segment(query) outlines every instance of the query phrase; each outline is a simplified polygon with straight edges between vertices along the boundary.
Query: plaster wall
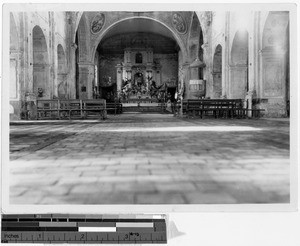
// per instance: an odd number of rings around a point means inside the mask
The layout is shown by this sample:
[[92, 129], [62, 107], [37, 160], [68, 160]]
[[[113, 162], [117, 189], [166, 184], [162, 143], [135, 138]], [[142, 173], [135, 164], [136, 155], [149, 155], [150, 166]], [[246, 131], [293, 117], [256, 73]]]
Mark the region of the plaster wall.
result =
[[[66, 49], [68, 41], [66, 38], [66, 33], [64, 12], [15, 12], [13, 14], [17, 28], [17, 37], [19, 45], [17, 52], [18, 56], [16, 60], [17, 65], [16, 74], [17, 86], [19, 89], [19, 93], [18, 102], [14, 102], [11, 118], [14, 119], [18, 119], [26, 117], [26, 113], [31, 118], [35, 118], [36, 99], [38, 99], [37, 93], [34, 89], [33, 67], [37, 65], [37, 67], [42, 66], [47, 67], [41, 76], [37, 75], [37, 81], [41, 78], [47, 78], [48, 82], [49, 82], [45, 88], [44, 94], [45, 98], [54, 98], [58, 95], [57, 86], [57, 72], [58, 68], [57, 57], [57, 44], [61, 44]], [[41, 29], [44, 38], [46, 49], [41, 52], [37, 52], [38, 47], [35, 48], [35, 60], [33, 56], [33, 29], [37, 26]], [[46, 58], [43, 61], [42, 56]], [[11, 103], [14, 99], [12, 97]]]

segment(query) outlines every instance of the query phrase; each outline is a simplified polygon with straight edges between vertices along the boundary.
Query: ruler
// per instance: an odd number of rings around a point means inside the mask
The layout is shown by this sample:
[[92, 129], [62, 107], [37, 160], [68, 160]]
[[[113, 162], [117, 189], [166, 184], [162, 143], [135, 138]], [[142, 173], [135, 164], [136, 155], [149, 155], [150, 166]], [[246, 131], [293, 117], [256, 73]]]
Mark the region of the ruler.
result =
[[1, 230], [1, 243], [88, 243], [93, 244], [122, 243], [126, 244], [139, 243], [152, 244], [150, 243], [163, 244], [167, 244], [166, 220], [164, 215], [77, 215], [55, 214], [10, 214], [8, 215], [2, 215]]

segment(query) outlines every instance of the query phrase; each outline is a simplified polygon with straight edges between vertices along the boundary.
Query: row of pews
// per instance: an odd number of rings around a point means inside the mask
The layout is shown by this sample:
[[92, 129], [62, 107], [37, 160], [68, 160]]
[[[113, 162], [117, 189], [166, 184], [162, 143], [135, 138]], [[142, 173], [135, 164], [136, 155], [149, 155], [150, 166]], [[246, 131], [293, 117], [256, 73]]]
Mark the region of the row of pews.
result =
[[[121, 114], [123, 111], [122, 103], [118, 102], [111, 102], [107, 103], [105, 99], [86, 99], [82, 100], [78, 99], [70, 99], [66, 100], [56, 99], [44, 99], [42, 100], [37, 100], [37, 119], [81, 119], [96, 118], [105, 119], [108, 113], [111, 114]], [[250, 117], [257, 118], [261, 117], [261, 113], [264, 109], [249, 109], [243, 107], [243, 101], [240, 99], [188, 99], [181, 102], [182, 103], [177, 103], [173, 109], [175, 115], [178, 115], [180, 111], [188, 117], [194, 117], [198, 116], [201, 118], [208, 116], [212, 116], [215, 118], [247, 118], [250, 114]], [[139, 105], [146, 104], [160, 104], [149, 101], [149, 102], [144, 100], [139, 101]], [[162, 104], [162, 111], [166, 111], [164, 103]], [[132, 102], [128, 101], [127, 104]]]
[[107, 117], [107, 113], [111, 113], [118, 114], [122, 113], [122, 104], [117, 102], [113, 103], [106, 103], [106, 99], [87, 99], [83, 100], [75, 99], [62, 100], [58, 99], [45, 99], [41, 100], [37, 100], [37, 120], [46, 119], [80, 119], [97, 118], [104, 119]]
[[182, 113], [188, 117], [194, 117], [198, 116], [201, 118], [208, 116], [212, 116], [215, 118], [247, 118], [250, 113], [250, 117], [257, 118], [261, 117], [261, 113], [265, 109], [252, 109], [244, 108], [242, 99], [189, 99], [181, 101], [183, 103], [177, 103], [175, 109], [175, 115], [179, 112], [182, 106]]

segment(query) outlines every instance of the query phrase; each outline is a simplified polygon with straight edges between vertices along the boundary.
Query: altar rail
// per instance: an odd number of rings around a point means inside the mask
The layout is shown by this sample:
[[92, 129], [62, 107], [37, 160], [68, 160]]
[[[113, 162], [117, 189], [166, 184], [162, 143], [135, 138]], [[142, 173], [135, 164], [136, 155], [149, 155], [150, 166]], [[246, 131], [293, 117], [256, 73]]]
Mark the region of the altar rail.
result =
[[194, 116], [200, 116], [200, 118], [204, 118], [206, 116], [212, 116], [216, 118], [246, 118], [250, 110], [252, 117], [258, 118], [261, 116], [261, 112], [265, 109], [251, 109], [243, 108], [243, 103], [242, 99], [186, 99], [188, 100], [183, 100], [182, 104], [177, 103], [175, 112], [177, 115], [182, 105], [182, 113], [188, 117]]
[[84, 100], [74, 99], [65, 100], [51, 99], [44, 99], [42, 100], [37, 100], [37, 120], [44, 119], [80, 119], [95, 118], [106, 119], [106, 100], [102, 99], [88, 99]]

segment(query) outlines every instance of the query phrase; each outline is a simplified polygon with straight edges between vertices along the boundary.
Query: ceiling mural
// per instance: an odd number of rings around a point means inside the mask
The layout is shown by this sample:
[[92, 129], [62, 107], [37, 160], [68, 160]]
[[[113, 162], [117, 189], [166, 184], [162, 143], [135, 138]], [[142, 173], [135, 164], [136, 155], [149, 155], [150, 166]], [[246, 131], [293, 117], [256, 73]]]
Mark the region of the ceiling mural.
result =
[[104, 25], [105, 21], [105, 15], [103, 13], [99, 13], [95, 15], [91, 23], [91, 31], [94, 35], [95, 34], [99, 33]]
[[185, 34], [187, 30], [187, 26], [185, 21], [183, 17], [178, 13], [174, 13], [172, 19], [172, 23], [177, 32], [181, 34]]

